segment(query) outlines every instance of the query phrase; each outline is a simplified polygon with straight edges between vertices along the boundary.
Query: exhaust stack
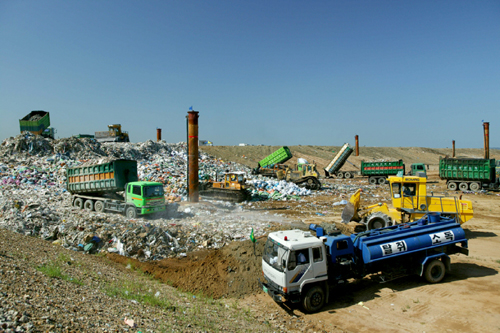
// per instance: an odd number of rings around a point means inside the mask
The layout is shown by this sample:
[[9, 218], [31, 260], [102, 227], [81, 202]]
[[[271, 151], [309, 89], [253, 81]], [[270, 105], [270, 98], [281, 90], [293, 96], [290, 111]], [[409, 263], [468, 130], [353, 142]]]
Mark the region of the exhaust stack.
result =
[[455, 140], [452, 140], [452, 156], [453, 158], [457, 157], [455, 155]]
[[157, 142], [161, 141], [161, 128], [157, 128]]
[[489, 159], [489, 122], [483, 122], [484, 134], [484, 157], [485, 159]]
[[187, 116], [188, 120], [188, 196], [190, 202], [199, 202], [199, 180], [198, 173], [199, 169], [198, 160], [198, 120], [199, 116], [197, 111], [189, 111]]
[[355, 135], [355, 153], [356, 155], [354, 156], [359, 156], [359, 139], [358, 135]]

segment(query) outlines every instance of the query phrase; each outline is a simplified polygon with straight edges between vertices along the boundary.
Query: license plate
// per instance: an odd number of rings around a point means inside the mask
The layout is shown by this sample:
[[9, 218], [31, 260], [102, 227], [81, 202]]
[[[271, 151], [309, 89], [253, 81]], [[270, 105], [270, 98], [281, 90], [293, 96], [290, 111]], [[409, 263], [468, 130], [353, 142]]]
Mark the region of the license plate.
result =
[[268, 288], [265, 286], [262, 287], [264, 292], [268, 293]]

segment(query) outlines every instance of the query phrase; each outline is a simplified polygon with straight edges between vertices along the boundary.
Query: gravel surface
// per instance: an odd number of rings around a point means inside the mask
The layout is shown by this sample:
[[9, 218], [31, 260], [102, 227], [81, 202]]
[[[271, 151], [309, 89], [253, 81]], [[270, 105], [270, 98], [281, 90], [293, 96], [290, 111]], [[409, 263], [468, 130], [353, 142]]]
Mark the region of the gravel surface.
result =
[[[160, 283], [137, 271], [132, 267], [113, 263], [103, 256], [89, 255], [65, 249], [43, 240], [14, 233], [4, 230], [0, 235], [0, 332], [122, 332], [126, 331], [141, 332], [215, 332], [254, 331], [259, 332], [286, 331], [278, 327], [284, 323], [277, 321], [270, 324], [264, 315], [240, 308], [237, 303], [224, 300], [217, 300], [179, 291], [169, 285]], [[133, 320], [127, 325], [124, 320]]]

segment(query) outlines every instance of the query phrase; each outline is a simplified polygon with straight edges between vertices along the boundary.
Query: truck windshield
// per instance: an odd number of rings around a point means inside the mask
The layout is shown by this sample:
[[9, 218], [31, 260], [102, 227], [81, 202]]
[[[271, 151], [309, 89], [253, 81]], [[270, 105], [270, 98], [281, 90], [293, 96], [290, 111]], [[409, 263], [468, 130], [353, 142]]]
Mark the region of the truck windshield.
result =
[[144, 197], [152, 197], [163, 196], [164, 194], [163, 186], [159, 185], [154, 185], [156, 186], [145, 186], [144, 189]]
[[263, 256], [264, 261], [280, 272], [283, 272], [286, 266], [286, 262], [285, 258], [287, 258], [289, 250], [282, 245], [275, 241], [270, 238], [268, 238], [265, 245]]

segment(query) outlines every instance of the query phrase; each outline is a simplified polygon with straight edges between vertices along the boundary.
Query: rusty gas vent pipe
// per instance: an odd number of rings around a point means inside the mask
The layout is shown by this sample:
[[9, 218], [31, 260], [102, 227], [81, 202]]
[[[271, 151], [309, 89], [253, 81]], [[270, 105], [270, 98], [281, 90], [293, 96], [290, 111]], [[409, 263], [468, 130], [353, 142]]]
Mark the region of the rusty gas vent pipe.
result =
[[455, 140], [452, 140], [452, 157], [454, 158], [456, 157], [455, 152]]
[[188, 194], [190, 202], [199, 202], [199, 183], [198, 170], [199, 172], [198, 157], [199, 154], [198, 149], [198, 120], [199, 116], [197, 111], [189, 111], [187, 116], [188, 120]]
[[157, 128], [157, 142], [161, 141], [161, 128]]
[[483, 123], [484, 133], [484, 157], [485, 159], [489, 159], [489, 122], [485, 122]]
[[359, 139], [358, 135], [355, 135], [355, 153], [356, 155], [354, 156], [359, 156]]

